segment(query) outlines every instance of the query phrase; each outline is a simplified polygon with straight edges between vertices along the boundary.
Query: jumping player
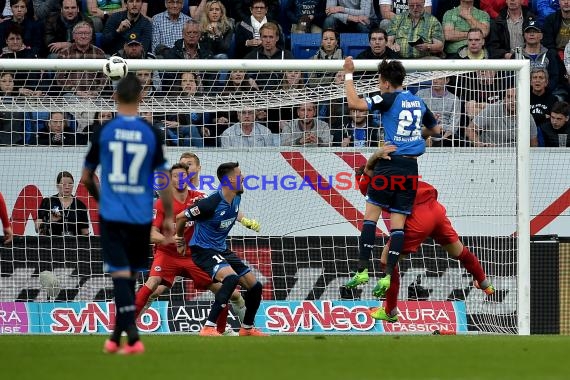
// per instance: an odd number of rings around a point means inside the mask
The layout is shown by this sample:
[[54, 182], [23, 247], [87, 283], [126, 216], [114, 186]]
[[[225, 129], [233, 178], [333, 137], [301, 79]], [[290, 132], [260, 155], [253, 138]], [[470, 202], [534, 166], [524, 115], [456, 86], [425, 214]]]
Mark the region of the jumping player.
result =
[[357, 271], [353, 278], [346, 284], [346, 288], [353, 288], [368, 281], [368, 264], [374, 246], [376, 225], [383, 209], [390, 211], [391, 232], [391, 243], [386, 266], [386, 276], [378, 281], [381, 293], [387, 291], [390, 285], [390, 278], [397, 263], [404, 243], [404, 228], [406, 217], [410, 214], [415, 199], [418, 174], [417, 158], [425, 152], [425, 143], [422, 136], [422, 124], [428, 129], [423, 133], [428, 135], [439, 133], [436, 119], [421, 98], [402, 88], [406, 73], [401, 61], [382, 61], [378, 66], [380, 94], [364, 98], [359, 97], [353, 82], [354, 65], [351, 57], [347, 57], [344, 64], [346, 96], [349, 108], [366, 111], [378, 110], [381, 112], [386, 144], [397, 147], [390, 155], [390, 159], [375, 160], [373, 168], [373, 177], [377, 186], [368, 186], [365, 212], [359, 247], [359, 262]]

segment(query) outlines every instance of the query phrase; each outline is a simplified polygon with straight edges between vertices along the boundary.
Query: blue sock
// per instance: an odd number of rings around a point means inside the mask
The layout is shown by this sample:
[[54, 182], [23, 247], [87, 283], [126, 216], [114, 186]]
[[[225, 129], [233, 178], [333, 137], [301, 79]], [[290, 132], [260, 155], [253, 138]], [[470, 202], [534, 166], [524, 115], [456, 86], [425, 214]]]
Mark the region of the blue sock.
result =
[[132, 280], [129, 278], [113, 278], [114, 290], [114, 294], [116, 309], [115, 327], [111, 339], [117, 343], [120, 343], [121, 335], [123, 331], [127, 333], [129, 344], [132, 344], [138, 340], [138, 331], [136, 327], [134, 294], [132, 288]]
[[368, 269], [369, 262], [374, 246], [376, 235], [375, 237], [377, 223], [373, 221], [369, 220], [364, 220], [359, 244], [359, 257], [358, 272], [362, 272], [363, 270]]
[[404, 243], [404, 230], [400, 229], [392, 229], [390, 233], [390, 244], [388, 258], [387, 257], [386, 274], [391, 275], [394, 269], [398, 262]]

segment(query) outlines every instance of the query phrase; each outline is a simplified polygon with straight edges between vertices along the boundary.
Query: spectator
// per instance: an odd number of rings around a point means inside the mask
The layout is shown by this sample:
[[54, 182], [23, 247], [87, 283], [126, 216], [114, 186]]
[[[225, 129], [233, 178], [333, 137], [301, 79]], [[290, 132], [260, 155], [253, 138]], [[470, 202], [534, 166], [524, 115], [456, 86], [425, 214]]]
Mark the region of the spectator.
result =
[[545, 122], [540, 125], [540, 137], [541, 141], [540, 146], [547, 147], [570, 147], [570, 141], [568, 138], [570, 131], [569, 125], [570, 105], [565, 102], [557, 102], [552, 107], [549, 118], [545, 120]]
[[[241, 0], [237, 1], [235, 0], [231, 0], [232, 16], [236, 21], [238, 23], [242, 21], [248, 21], [250, 17], [254, 12], [252, 9], [258, 1], [252, 0]], [[265, 12], [269, 21], [273, 21], [278, 20], [281, 12], [280, 4], [280, 0], [264, 0], [266, 10]]]
[[51, 54], [50, 58], [55, 58], [62, 50], [71, 46], [73, 39], [72, 29], [79, 21], [85, 21], [82, 15], [79, 11], [79, 0], [62, 0], [60, 12], [50, 14], [45, 23], [45, 45]]
[[499, 72], [488, 70], [483, 70], [476, 72], [458, 75], [455, 83], [452, 87], [457, 89], [456, 96], [464, 102], [462, 113], [468, 120], [463, 119], [460, 125], [468, 125], [470, 120], [479, 113], [488, 105], [500, 102], [503, 98], [506, 90], [509, 86], [507, 83], [509, 78], [505, 76], [505, 72]]
[[[380, 13], [382, 20], [379, 26], [384, 29], [389, 29], [390, 23], [395, 16], [409, 11], [409, 5], [408, 7], [409, 0], [379, 0]], [[424, 8], [425, 12], [431, 14], [432, 6], [432, 0], [425, 0], [424, 4]]]
[[[258, 49], [249, 53], [245, 57], [245, 59], [292, 59], [294, 58], [291, 52], [287, 50], [282, 50], [278, 48], [277, 43], [279, 40], [279, 28], [276, 24], [269, 22], [263, 25], [260, 30], [260, 33], [262, 44]], [[282, 74], [277, 72], [260, 72], [255, 76], [255, 80], [261, 89], [266, 90], [275, 89], [280, 83], [282, 78]]]
[[[278, 134], [284, 125], [284, 124], [293, 119], [293, 106], [286, 106], [284, 107], [272, 108], [267, 110], [258, 108], [256, 111], [256, 120], [270, 129], [273, 134]], [[283, 76], [282, 83], [281, 81], [280, 89], [286, 92], [293, 91], [300, 91], [305, 88], [307, 84], [302, 72], [298, 71], [286, 71]]]
[[548, 91], [558, 96], [565, 97], [568, 95], [566, 74], [566, 70], [563, 63], [557, 53], [555, 49], [549, 49], [541, 44], [543, 36], [541, 29], [536, 21], [532, 21], [524, 28], [524, 34], [525, 44], [522, 50], [522, 57], [530, 60], [531, 68], [538, 67], [543, 67], [547, 69], [549, 77]]
[[89, 235], [89, 224], [87, 208], [83, 202], [75, 197], [72, 193], [74, 184], [74, 179], [71, 173], [62, 170], [57, 176], [56, 181], [58, 193], [48, 198], [43, 199], [38, 210], [38, 218], [35, 224], [36, 230], [40, 235], [57, 236], [66, 236]]
[[152, 112], [148, 111], [141, 111], [140, 116], [150, 124], [153, 125], [156, 129], [161, 131], [162, 138], [163, 138], [167, 146], [178, 146], [178, 136], [176, 132], [172, 130], [165, 127], [164, 120], [164, 115], [160, 118], [155, 116]]
[[225, 86], [222, 92], [222, 95], [239, 94], [255, 91], [259, 91], [257, 84], [245, 71], [235, 70], [230, 72], [229, 77]]
[[165, 0], [166, 9], [167, 10], [156, 15], [152, 18], [152, 47], [151, 52], [156, 53], [157, 47], [162, 46], [158, 49], [167, 48], [172, 48], [177, 40], [181, 39], [184, 25], [192, 18], [182, 13], [183, 0]]
[[435, 117], [441, 127], [442, 133], [441, 139], [432, 137], [431, 140], [434, 145], [448, 146], [455, 145], [455, 140], [459, 139], [459, 129], [461, 122], [461, 101], [453, 94], [448, 91], [446, 85], [450, 82], [448, 77], [432, 79], [431, 87], [418, 90], [416, 95], [422, 98]]
[[200, 43], [206, 47], [212, 54], [214, 59], [224, 59], [233, 58], [235, 49], [233, 45], [234, 41], [234, 26], [233, 19], [228, 19], [224, 5], [218, 0], [208, 1], [205, 7], [205, 11], [202, 15], [200, 21], [200, 26], [201, 34]]
[[348, 147], [377, 147], [379, 142], [379, 130], [377, 126], [372, 125], [372, 117], [369, 117], [366, 111], [356, 110], [350, 110], [350, 120], [340, 129], [332, 129], [332, 140], [333, 146]]
[[540, 25], [544, 25], [546, 18], [550, 15], [558, 11], [560, 8], [559, 0], [531, 0], [533, 12], [538, 16], [537, 22], [538, 21]]
[[570, 42], [570, 0], [560, 0], [560, 9], [546, 17], [542, 27], [544, 35], [543, 45], [548, 49], [556, 49], [562, 58], [565, 46]]
[[[129, 35], [130, 40], [125, 43], [122, 49], [118, 51], [116, 55], [126, 59], [156, 59], [156, 57], [153, 53], [149, 52], [145, 52], [143, 46], [137, 35]], [[159, 72], [155, 70], [152, 75], [153, 85], [154, 89], [158, 92], [162, 91], [162, 84]]]
[[375, 59], [379, 60], [388, 59], [399, 59], [401, 54], [397, 53], [387, 46], [388, 36], [386, 30], [379, 28], [375, 28], [370, 31], [369, 36], [369, 47], [357, 55], [356, 59]]
[[87, 145], [91, 140], [93, 133], [99, 130], [107, 121], [111, 120], [114, 116], [113, 111], [97, 111], [94, 116], [93, 122], [81, 131], [76, 131], [76, 139], [77, 145]]
[[274, 146], [274, 139], [270, 130], [266, 127], [255, 121], [255, 111], [252, 109], [244, 109], [237, 112], [239, 123], [234, 124], [223, 132], [219, 138], [220, 146], [224, 148], [229, 147], [263, 147]]
[[503, 0], [480, 0], [480, 9], [488, 13], [492, 20], [498, 18], [503, 10], [508, 9], [505, 7], [513, 7], [515, 3], [521, 4], [527, 7], [529, 2], [528, 0], [509, 0], [511, 1]]
[[145, 51], [147, 52], [151, 51], [152, 35], [152, 25], [150, 21], [140, 13], [142, 5], [142, 0], [126, 0], [126, 10], [114, 13], [111, 15], [105, 24], [103, 32], [103, 43], [106, 53], [113, 55], [119, 51], [124, 45], [124, 43], [130, 41], [130, 36], [135, 35], [142, 44]]
[[[511, 88], [506, 91], [504, 100], [500, 103], [489, 105], [482, 110], [471, 122], [466, 131], [466, 135], [473, 145], [478, 147], [487, 146], [515, 146], [517, 139], [517, 131], [518, 127], [516, 111], [516, 89]], [[534, 147], [538, 145], [537, 136], [537, 128], [533, 118], [529, 116], [530, 128], [530, 146]]]
[[494, 59], [510, 59], [514, 56], [515, 49], [522, 47], [524, 45], [523, 26], [526, 25], [536, 17], [527, 7], [522, 5], [523, 0], [508, 0], [506, 7], [502, 8], [496, 18], [491, 21], [491, 27], [489, 37], [489, 43], [490, 57]]
[[29, 16], [43, 24], [50, 14], [55, 12], [59, 12], [61, 5], [61, 0], [27, 0], [29, 11], [30, 11]]
[[8, 31], [13, 29], [14, 26], [19, 26], [22, 31], [22, 35], [24, 46], [29, 47], [31, 50], [34, 56], [43, 57], [45, 50], [44, 40], [39, 36], [43, 36], [44, 31], [42, 24], [34, 20], [32, 16], [29, 15], [28, 4], [26, 0], [10, 0], [10, 7], [13, 14], [12, 18], [4, 21], [0, 23], [0, 48], [5, 48], [5, 42], [8, 36]]
[[50, 146], [75, 146], [76, 144], [75, 132], [70, 128], [63, 112], [50, 112], [50, 118], [47, 124], [47, 129], [43, 129], [38, 131], [37, 145]]
[[[209, 114], [194, 112], [189, 113], [167, 114], [163, 123], [167, 129], [174, 131], [178, 137], [177, 145], [182, 146], [204, 147], [203, 137], [210, 137], [210, 132], [206, 125], [209, 124]], [[192, 97], [199, 96], [203, 91], [200, 79], [196, 73], [192, 72], [180, 72], [177, 76], [169, 96], [175, 96], [185, 100], [190, 101]]]
[[316, 118], [316, 108], [315, 104], [311, 102], [307, 102], [297, 107], [297, 115], [298, 119], [291, 120], [285, 124], [281, 132], [281, 145], [286, 146], [314, 146], [330, 146], [332, 139], [330, 128], [328, 124]]
[[443, 18], [443, 30], [445, 38], [445, 54], [455, 54], [462, 48], [467, 45], [467, 34], [470, 29], [475, 28], [482, 29], [485, 39], [489, 33], [490, 27], [490, 19], [487, 13], [474, 7], [473, 0], [460, 0], [459, 6], [446, 12]]
[[[107, 80], [102, 71], [94, 72], [83, 71], [67, 72], [60, 71], [56, 75], [57, 84], [61, 87], [61, 91], [66, 94], [74, 95], [80, 98], [95, 98], [99, 96], [105, 87]], [[74, 43], [59, 54], [57, 59], [103, 59], [106, 57], [104, 52], [100, 49], [92, 44], [93, 29], [90, 23], [83, 21], [75, 25], [73, 29], [73, 35]]]
[[323, 23], [323, 29], [333, 29], [340, 32], [368, 33], [371, 26], [374, 27], [376, 20], [374, 9], [370, 0], [327, 0], [326, 5], [325, 12], [327, 16]]
[[157, 91], [158, 92], [153, 83], [153, 72], [150, 70], [138, 70], [134, 73], [141, 83], [143, 88], [142, 89], [141, 94], [143, 98], [149, 98], [156, 95]]
[[325, 8], [326, 0], [290, 0], [287, 6], [286, 13], [288, 18], [291, 23], [291, 33], [321, 33], [322, 29], [322, 25], [325, 17]]
[[[260, 34], [260, 30], [263, 25], [269, 21], [274, 22], [276, 26], [278, 23], [273, 19], [267, 17], [268, 2], [265, 0], [253, 0], [250, 10], [251, 10], [251, 16], [241, 21], [237, 24], [235, 32], [236, 38], [236, 58], [242, 58], [253, 51], [256, 51], [262, 44]], [[279, 35], [278, 48], [284, 48], [284, 38], [279, 27]]]
[[[23, 32], [20, 26], [14, 23], [7, 31], [6, 38], [6, 45], [2, 50], [1, 58], [26, 59], [33, 59], [37, 57], [32, 50], [24, 45], [23, 40]], [[19, 95], [30, 96], [41, 96], [43, 92], [42, 73], [37, 71], [17, 71], [14, 76], [14, 83], [15, 89]]]
[[[0, 111], [0, 145], [25, 145], [25, 135], [24, 112]], [[0, 72], [0, 102], [5, 105], [10, 105], [13, 101], [13, 97], [17, 95], [14, 85], [14, 74], [10, 72]]]
[[[338, 129], [342, 127], [345, 115], [349, 112], [345, 97], [325, 101], [318, 105], [318, 115], [319, 119], [326, 122], [332, 129]], [[344, 71], [338, 71], [335, 76], [332, 84], [330, 85], [337, 87], [342, 87], [344, 82]]]
[[558, 98], [548, 91], [547, 92], [548, 80], [548, 71], [542, 67], [537, 67], [532, 69], [531, 74], [531, 88], [530, 101], [531, 113], [537, 126], [539, 126], [545, 122], [554, 103], [558, 102]]
[[103, 31], [106, 23], [110, 15], [120, 12], [125, 8], [123, 0], [87, 0], [87, 11], [93, 25], [94, 31], [98, 33]]
[[467, 37], [468, 45], [462, 48], [455, 54], [451, 54], [448, 58], [453, 59], [489, 59], [489, 52], [484, 48], [485, 44], [485, 40], [483, 36], [483, 31], [478, 28], [473, 28], [468, 31]]
[[[146, 17], [150, 19], [156, 15], [160, 13], [165, 11], [166, 9], [165, 3], [161, 1], [151, 0], [143, 0], [143, 4], [141, 9], [141, 13]], [[189, 0], [190, 5], [191, 4], [193, 0]]]
[[[316, 60], [339, 60], [344, 58], [342, 50], [339, 47], [339, 36], [333, 29], [325, 29], [322, 33], [321, 46], [317, 52], [312, 58]], [[334, 80], [335, 72], [322, 72], [315, 71], [310, 74], [308, 84], [312, 87], [320, 85], [326, 85], [332, 83]]]
[[436, 18], [425, 11], [424, 4], [424, 0], [408, 0], [409, 11], [404, 12], [394, 17], [387, 32], [388, 36], [388, 46], [404, 58], [419, 58], [439, 55], [443, 52], [444, 38], [441, 24]]

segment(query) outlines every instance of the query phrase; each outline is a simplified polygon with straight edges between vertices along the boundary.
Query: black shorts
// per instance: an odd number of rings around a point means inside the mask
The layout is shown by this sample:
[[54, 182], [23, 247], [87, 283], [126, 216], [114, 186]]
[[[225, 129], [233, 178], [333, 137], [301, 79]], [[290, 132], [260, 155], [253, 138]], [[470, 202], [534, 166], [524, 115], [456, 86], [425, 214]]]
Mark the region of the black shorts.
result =
[[226, 266], [230, 266], [236, 273], [240, 277], [251, 271], [251, 269], [246, 265], [243, 262], [236, 254], [229, 250], [222, 252], [207, 248], [202, 248], [198, 246], [191, 246], [192, 258], [197, 266], [207, 273], [213, 280], [218, 270]]
[[378, 160], [374, 169], [374, 175], [368, 188], [366, 200], [371, 203], [391, 212], [403, 214], [407, 215], [411, 214], [417, 190], [418, 176], [418, 168], [417, 159], [391, 155], [391, 160]]
[[127, 270], [134, 272], [145, 271], [149, 268], [150, 238], [151, 224], [146, 224], [142, 225], [100, 220], [100, 239], [104, 264], [104, 271], [110, 273], [118, 271]]

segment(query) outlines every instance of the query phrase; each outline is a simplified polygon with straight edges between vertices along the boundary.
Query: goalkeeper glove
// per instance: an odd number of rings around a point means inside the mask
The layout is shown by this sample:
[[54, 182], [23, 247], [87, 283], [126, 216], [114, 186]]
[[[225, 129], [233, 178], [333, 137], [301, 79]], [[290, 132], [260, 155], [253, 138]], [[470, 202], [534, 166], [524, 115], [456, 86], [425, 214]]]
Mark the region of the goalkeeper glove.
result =
[[256, 231], [254, 232], [259, 232], [260, 230], [260, 223], [253, 219], [248, 219], [244, 217], [241, 220], [241, 224], [245, 227], [249, 229]]

